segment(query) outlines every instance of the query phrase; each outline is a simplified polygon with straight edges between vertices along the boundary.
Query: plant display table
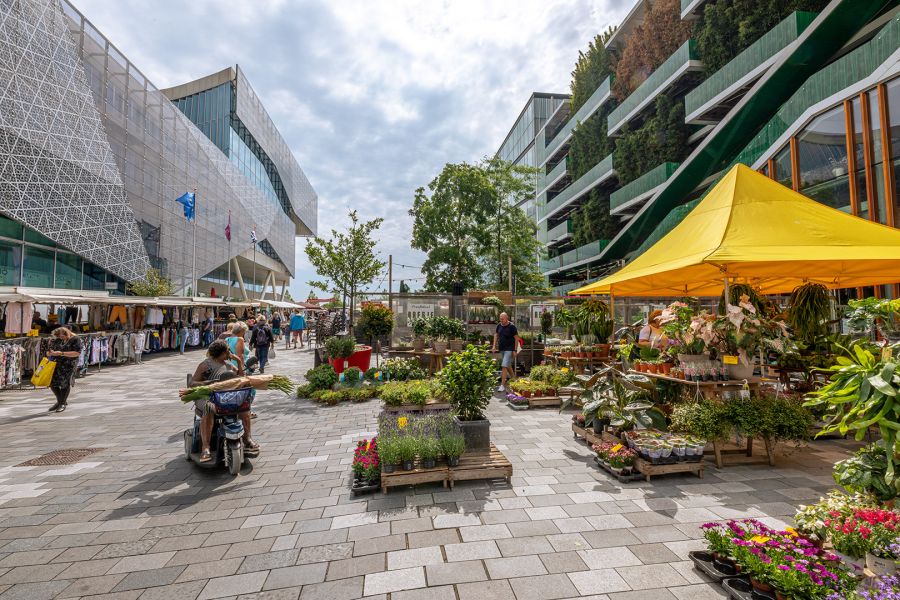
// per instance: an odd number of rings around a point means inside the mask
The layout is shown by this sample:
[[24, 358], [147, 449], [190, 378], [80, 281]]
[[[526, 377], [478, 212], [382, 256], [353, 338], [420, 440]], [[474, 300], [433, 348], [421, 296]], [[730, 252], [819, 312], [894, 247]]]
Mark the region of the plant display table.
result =
[[441, 352], [435, 352], [432, 348], [420, 351], [416, 350], [399, 350], [390, 352], [391, 356], [399, 358], [404, 358], [415, 357], [420, 359], [424, 357], [428, 359], [429, 374], [432, 376], [443, 368], [445, 359], [456, 351], [448, 350]]
[[541, 396], [539, 397], [531, 397], [527, 398], [529, 408], [548, 407], [561, 407], [561, 396]]
[[[671, 382], [695, 388], [707, 398], [715, 398], [720, 397], [723, 392], [732, 391], [739, 391], [744, 389], [745, 380], [705, 381], [689, 381], [661, 374], [641, 372], [634, 370], [628, 372], [643, 375], [649, 378], [664, 381]], [[761, 383], [759, 378], [748, 379], [746, 383], [752, 392], [758, 391]]]
[[775, 466], [774, 446], [768, 438], [763, 438], [766, 453], [765, 456], [753, 456], [753, 438], [747, 438], [744, 447], [730, 448], [725, 446], [725, 442], [718, 440], [712, 442], [713, 449], [704, 452], [704, 454], [710, 454], [714, 455], [717, 468], [723, 468], [725, 465], [725, 457], [729, 456], [737, 458], [732, 464], [743, 464], [766, 463], [771, 466]]
[[604, 430], [602, 434], [596, 434], [592, 429], [584, 428], [572, 423], [572, 429], [575, 437], [582, 437], [589, 444], [598, 444], [605, 442], [617, 443], [622, 441], [620, 437], [616, 436], [609, 432]]
[[412, 412], [421, 412], [445, 410], [450, 410], [450, 404], [446, 402], [441, 402], [433, 399], [428, 401], [425, 405], [412, 404], [394, 405], [384, 405], [383, 410], [389, 413]]
[[460, 481], [503, 478], [509, 481], [512, 475], [512, 466], [509, 460], [491, 443], [490, 449], [483, 451], [467, 451], [460, 458], [458, 466], [450, 467], [444, 463], [430, 469], [422, 468], [420, 461], [416, 460], [413, 471], [396, 471], [392, 473], [382, 472], [381, 477], [382, 492], [386, 493], [389, 488], [416, 484], [441, 482], [445, 488], [449, 486], [452, 490], [455, 481]]
[[644, 477], [646, 481], [650, 481], [652, 476], [679, 473], [693, 473], [702, 479], [704, 470], [704, 461], [697, 462], [681, 461], [669, 464], [655, 464], [638, 457], [635, 461], [634, 468], [638, 470]]

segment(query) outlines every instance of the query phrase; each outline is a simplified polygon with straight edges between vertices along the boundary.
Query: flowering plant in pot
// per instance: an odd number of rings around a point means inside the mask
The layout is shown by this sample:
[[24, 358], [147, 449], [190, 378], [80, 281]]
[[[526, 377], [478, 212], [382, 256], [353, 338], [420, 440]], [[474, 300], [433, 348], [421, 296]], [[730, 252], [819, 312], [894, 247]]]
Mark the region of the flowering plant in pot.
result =
[[484, 349], [469, 345], [466, 349], [449, 357], [446, 366], [441, 370], [439, 378], [443, 390], [450, 403], [456, 419], [465, 437], [467, 449], [490, 449], [489, 421], [484, 417], [484, 411], [487, 407], [492, 394], [496, 374], [494, 361]]
[[636, 454], [633, 450], [626, 448], [620, 448], [616, 451], [615, 446], [610, 452], [607, 459], [611, 469], [615, 472], [621, 472], [630, 469], [634, 463], [636, 458]]
[[381, 469], [377, 444], [377, 438], [359, 441], [355, 450], [352, 466], [356, 481], [361, 485], [372, 485], [380, 479], [380, 475]]
[[528, 406], [529, 402], [527, 397], [514, 393], [508, 393], [506, 396], [507, 400], [511, 405], [516, 406]]
[[402, 470], [412, 470], [414, 467], [414, 462], [418, 449], [417, 439], [411, 435], [403, 435], [397, 439], [398, 454], [402, 465]]
[[465, 451], [465, 439], [462, 433], [458, 431], [444, 435], [440, 438], [440, 444], [442, 452], [446, 456], [448, 465], [452, 467], [459, 465], [459, 460], [461, 456]]
[[669, 349], [669, 353], [677, 356], [680, 363], [705, 360], [708, 354], [707, 343], [701, 333], [708, 322], [713, 318], [705, 312], [696, 313], [690, 305], [684, 302], [676, 301], [663, 310], [659, 318], [660, 325], [666, 335], [672, 343]]
[[768, 348], [780, 353], [784, 352], [790, 339], [787, 326], [783, 321], [776, 321], [759, 314], [747, 295], [742, 295], [737, 305], [725, 304], [725, 315], [714, 320], [711, 329], [708, 327], [701, 331], [701, 337], [708, 340], [708, 345], [714, 345], [724, 356], [737, 356], [737, 364], [729, 365], [730, 377], [737, 379], [745, 379], [753, 375], [754, 359], [761, 348]]

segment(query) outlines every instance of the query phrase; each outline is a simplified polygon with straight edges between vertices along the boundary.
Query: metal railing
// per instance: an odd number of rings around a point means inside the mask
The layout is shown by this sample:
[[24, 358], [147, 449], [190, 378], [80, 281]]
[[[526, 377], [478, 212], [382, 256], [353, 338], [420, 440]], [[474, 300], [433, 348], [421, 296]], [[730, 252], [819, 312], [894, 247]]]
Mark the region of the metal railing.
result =
[[581, 177], [566, 188], [539, 210], [539, 218], [544, 219], [556, 212], [614, 174], [613, 165], [613, 157], [611, 153]]
[[611, 212], [625, 205], [629, 202], [654, 189], [666, 181], [677, 169], [680, 163], [676, 163], [667, 162], [659, 165], [612, 193], [610, 197], [610, 210]]

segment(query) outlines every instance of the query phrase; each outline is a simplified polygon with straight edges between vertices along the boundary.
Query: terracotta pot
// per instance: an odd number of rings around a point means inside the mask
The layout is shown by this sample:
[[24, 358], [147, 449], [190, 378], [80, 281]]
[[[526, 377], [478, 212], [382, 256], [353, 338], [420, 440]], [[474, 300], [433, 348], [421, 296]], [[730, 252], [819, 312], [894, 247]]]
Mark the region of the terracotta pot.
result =
[[649, 364], [648, 367], [648, 372], [652, 374], [654, 374], [658, 373], [658, 368], [660, 367], [656, 364]]
[[532, 397], [532, 391], [530, 390], [525, 390], [520, 393], [520, 395], [526, 398], [528, 398]]
[[610, 344], [597, 344], [597, 350], [594, 355], [598, 358], [604, 358], [609, 356], [610, 350]]

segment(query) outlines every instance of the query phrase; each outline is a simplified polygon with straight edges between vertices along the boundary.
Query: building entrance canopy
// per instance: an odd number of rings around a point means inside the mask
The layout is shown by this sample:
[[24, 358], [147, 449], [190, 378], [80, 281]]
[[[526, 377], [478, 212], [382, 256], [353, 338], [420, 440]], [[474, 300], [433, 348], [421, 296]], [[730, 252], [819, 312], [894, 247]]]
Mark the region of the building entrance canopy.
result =
[[812, 200], [741, 164], [735, 166], [671, 232], [618, 272], [593, 284], [574, 290], [571, 294], [600, 294], [612, 292], [615, 296], [718, 296], [726, 278], [751, 284], [766, 294], [785, 293], [807, 282], [820, 283], [831, 289], [870, 286], [900, 282], [900, 230], [855, 217]]

